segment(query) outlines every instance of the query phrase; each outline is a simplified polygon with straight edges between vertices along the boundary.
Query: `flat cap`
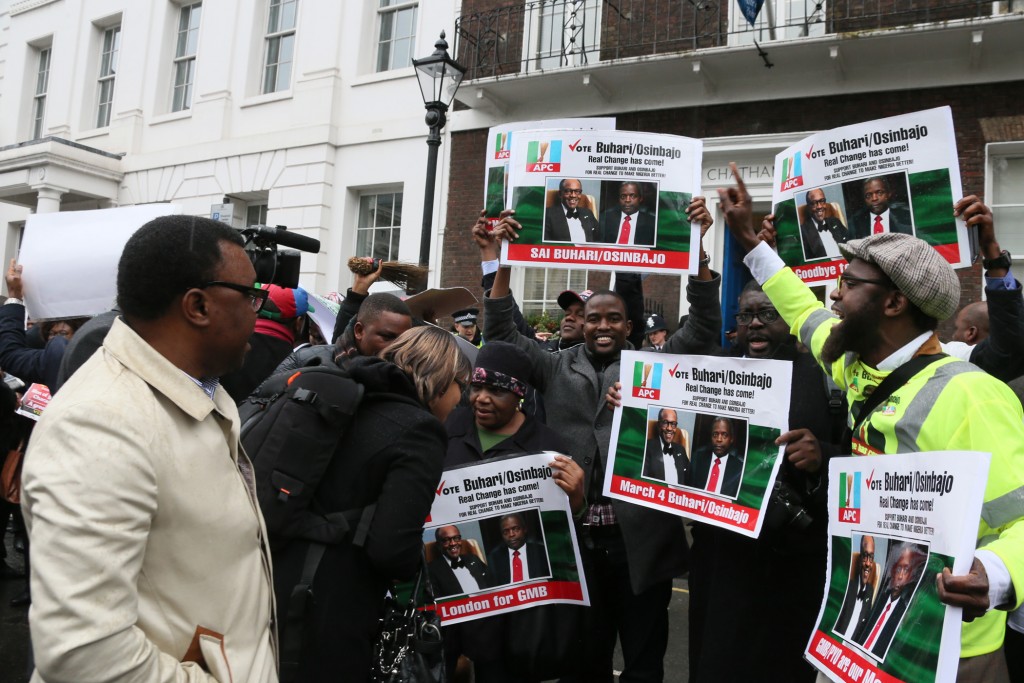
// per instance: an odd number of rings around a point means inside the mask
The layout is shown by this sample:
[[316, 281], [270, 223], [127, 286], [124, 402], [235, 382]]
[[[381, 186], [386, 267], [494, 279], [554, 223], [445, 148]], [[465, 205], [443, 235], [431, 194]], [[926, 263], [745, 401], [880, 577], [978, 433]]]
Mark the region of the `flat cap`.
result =
[[961, 290], [959, 281], [951, 265], [928, 243], [911, 235], [899, 233], [885, 233], [851, 241], [839, 245], [840, 251], [847, 260], [858, 259], [875, 265], [882, 270], [905, 295], [913, 303], [927, 315], [938, 320], [949, 319], [959, 307]]

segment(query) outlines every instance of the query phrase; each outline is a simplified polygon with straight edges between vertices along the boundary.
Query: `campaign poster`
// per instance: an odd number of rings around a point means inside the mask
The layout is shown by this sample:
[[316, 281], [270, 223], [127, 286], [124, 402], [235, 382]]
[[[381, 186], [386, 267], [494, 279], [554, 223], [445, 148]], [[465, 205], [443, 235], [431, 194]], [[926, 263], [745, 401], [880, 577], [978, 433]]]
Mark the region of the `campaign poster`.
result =
[[771, 360], [661, 354], [623, 351], [620, 360], [621, 406], [615, 410], [604, 488], [604, 495], [704, 522], [751, 537], [758, 537], [768, 502], [785, 448], [775, 445], [775, 440], [788, 429], [792, 363]]
[[990, 458], [988, 453], [962, 452], [931, 452], [832, 459], [829, 464], [828, 514], [829, 524], [828, 584], [816, 626], [804, 656], [831, 680], [843, 683], [896, 682], [935, 683], [955, 681], [960, 650], [961, 610], [939, 602], [935, 576], [948, 567], [954, 575], [966, 575], [972, 564]]
[[545, 120], [509, 123], [489, 128], [485, 160], [484, 203], [488, 219], [492, 224], [497, 222], [499, 214], [505, 207], [508, 183], [508, 163], [511, 152], [511, 143], [514, 135], [523, 130], [558, 129], [599, 130], [615, 130], [616, 121], [615, 117], [594, 117]]
[[912, 234], [932, 245], [954, 267], [968, 267], [971, 263], [969, 235], [963, 220], [953, 218], [953, 204], [963, 197], [951, 110], [949, 106], [847, 126], [815, 134], [784, 150], [776, 157], [773, 202], [778, 237], [777, 250], [783, 260], [808, 284], [834, 283], [845, 267], [838, 245], [851, 240], [886, 232]]
[[534, 267], [583, 267], [593, 270], [626, 270], [651, 273], [694, 273], [698, 270], [700, 230], [689, 222], [685, 209], [700, 189], [702, 141], [677, 136], [617, 131], [537, 130], [520, 132], [512, 140], [509, 167], [508, 205], [522, 228], [515, 243], [502, 243], [501, 263]]
[[36, 383], [32, 383], [24, 392], [16, 412], [37, 422], [48, 405], [51, 399], [51, 395], [48, 386]]
[[427, 566], [436, 601], [436, 609], [445, 626], [545, 604], [590, 605], [568, 498], [553, 480], [549, 464], [556, 454], [546, 452], [511, 458], [503, 458], [444, 471], [422, 538]]

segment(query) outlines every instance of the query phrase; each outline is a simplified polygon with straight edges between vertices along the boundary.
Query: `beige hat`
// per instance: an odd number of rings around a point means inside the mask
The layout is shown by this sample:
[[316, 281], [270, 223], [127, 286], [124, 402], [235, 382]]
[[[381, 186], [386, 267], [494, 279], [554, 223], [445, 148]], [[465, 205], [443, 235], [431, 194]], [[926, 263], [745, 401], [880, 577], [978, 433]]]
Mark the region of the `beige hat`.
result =
[[924, 241], [911, 235], [899, 233], [885, 233], [851, 241], [839, 245], [841, 253], [849, 261], [856, 258], [875, 265], [881, 269], [906, 296], [913, 303], [927, 315], [941, 321], [950, 318], [959, 307], [961, 290], [959, 281], [952, 267], [934, 248]]

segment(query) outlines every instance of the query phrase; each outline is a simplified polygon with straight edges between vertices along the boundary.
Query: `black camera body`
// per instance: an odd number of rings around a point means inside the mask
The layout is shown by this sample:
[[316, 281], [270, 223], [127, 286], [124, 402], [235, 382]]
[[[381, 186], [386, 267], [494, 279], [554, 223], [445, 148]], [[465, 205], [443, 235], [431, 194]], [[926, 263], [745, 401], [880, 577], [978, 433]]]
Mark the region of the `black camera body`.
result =
[[770, 530], [779, 530], [788, 527], [798, 531], [806, 530], [814, 520], [806, 509], [803, 496], [783, 478], [781, 470], [774, 484], [765, 513], [764, 526]]
[[[264, 284], [272, 284], [293, 289], [298, 287], [301, 257], [300, 251], [315, 253], [320, 251], [320, 240], [289, 232], [286, 226], [251, 225], [240, 231], [245, 240], [245, 248], [256, 271], [257, 282]], [[279, 245], [294, 248], [290, 249], [278, 249]]]

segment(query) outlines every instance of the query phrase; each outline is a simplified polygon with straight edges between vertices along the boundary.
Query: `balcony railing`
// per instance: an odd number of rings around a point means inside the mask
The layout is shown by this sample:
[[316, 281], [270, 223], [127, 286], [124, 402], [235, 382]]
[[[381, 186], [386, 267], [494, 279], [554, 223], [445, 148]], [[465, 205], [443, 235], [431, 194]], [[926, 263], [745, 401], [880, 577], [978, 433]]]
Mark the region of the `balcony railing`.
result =
[[494, 0], [463, 0], [461, 16], [456, 20], [456, 53], [458, 61], [470, 68], [466, 79], [477, 79], [591, 64], [626, 58], [685, 52], [703, 48], [760, 44], [830, 34], [883, 29], [913, 24], [980, 18], [1024, 9], [1023, 0], [766, 0], [755, 26], [751, 26], [740, 14], [735, 0], [536, 0], [496, 7]]

